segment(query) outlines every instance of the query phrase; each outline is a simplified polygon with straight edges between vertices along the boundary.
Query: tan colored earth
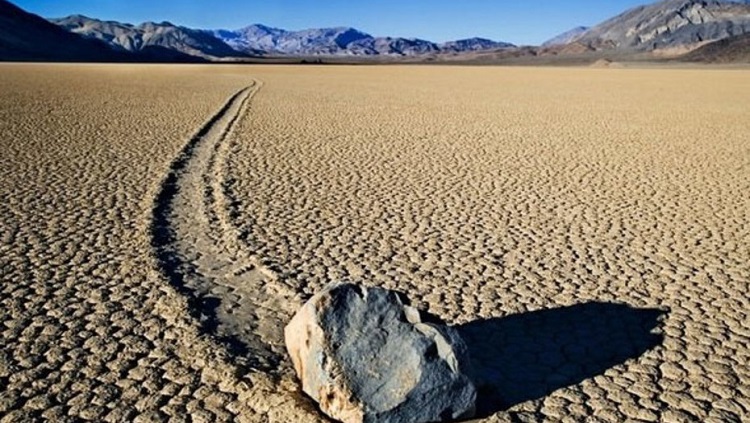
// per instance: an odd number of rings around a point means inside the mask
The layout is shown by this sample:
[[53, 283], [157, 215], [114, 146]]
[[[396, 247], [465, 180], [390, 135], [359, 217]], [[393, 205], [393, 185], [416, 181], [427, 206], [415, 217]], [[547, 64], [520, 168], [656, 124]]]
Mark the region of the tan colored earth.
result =
[[327, 421], [301, 393], [283, 346], [283, 327], [302, 302], [330, 281], [348, 280], [400, 290], [418, 306], [457, 326], [468, 344], [480, 389], [478, 421], [591, 421], [738, 422], [750, 420], [750, 74], [742, 70], [449, 67], [84, 65], [2, 64], [0, 74], [0, 422], [50, 421], [209, 421], [298, 422]]

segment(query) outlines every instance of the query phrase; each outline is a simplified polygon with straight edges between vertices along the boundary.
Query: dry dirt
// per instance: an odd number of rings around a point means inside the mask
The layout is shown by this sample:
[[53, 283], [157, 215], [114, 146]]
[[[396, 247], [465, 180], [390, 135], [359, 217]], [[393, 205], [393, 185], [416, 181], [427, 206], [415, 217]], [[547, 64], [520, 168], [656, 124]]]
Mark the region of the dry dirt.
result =
[[207, 421], [325, 421], [298, 392], [281, 340], [282, 326], [301, 303], [330, 280], [346, 279], [401, 290], [417, 305], [456, 325], [469, 344], [481, 388], [480, 421], [748, 421], [750, 410], [750, 73], [726, 70], [403, 67], [47, 65], [1, 65], [0, 86], [0, 420]]

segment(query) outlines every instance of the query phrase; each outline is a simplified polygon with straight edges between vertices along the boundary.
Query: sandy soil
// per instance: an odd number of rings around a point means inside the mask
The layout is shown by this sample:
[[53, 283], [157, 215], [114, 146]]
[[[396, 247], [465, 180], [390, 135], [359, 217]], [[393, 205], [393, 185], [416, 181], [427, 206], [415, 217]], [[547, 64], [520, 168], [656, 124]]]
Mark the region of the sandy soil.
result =
[[750, 419], [750, 225], [750, 74], [727, 70], [374, 67], [129, 66], [3, 65], [0, 69], [0, 308], [0, 421], [56, 420], [161, 421], [314, 421], [321, 418], [297, 390], [280, 338], [282, 325], [305, 299], [330, 280], [347, 279], [401, 290], [417, 304], [460, 328], [478, 367], [481, 421], [741, 421]]

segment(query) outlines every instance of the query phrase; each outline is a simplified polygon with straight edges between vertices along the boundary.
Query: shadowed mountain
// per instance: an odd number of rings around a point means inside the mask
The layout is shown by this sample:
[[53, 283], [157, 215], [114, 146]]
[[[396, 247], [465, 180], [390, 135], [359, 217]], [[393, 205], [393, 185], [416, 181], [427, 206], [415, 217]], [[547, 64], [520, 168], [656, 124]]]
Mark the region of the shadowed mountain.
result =
[[441, 52], [454, 52], [459, 53], [466, 52], [490, 50], [515, 47], [515, 45], [510, 43], [495, 41], [483, 38], [473, 37], [475, 38], [464, 39], [446, 42], [439, 45]]
[[684, 56], [680, 58], [681, 60], [698, 62], [715, 63], [750, 63], [750, 33], [737, 36], [731, 37], [708, 44], [696, 49]]
[[157, 23], [147, 22], [136, 26], [129, 24], [112, 21], [104, 21], [80, 15], [74, 15], [63, 18], [57, 19], [50, 19], [50, 21], [73, 33], [105, 42], [117, 50], [144, 54], [157, 57], [182, 57], [189, 56], [210, 60], [245, 56], [222, 41], [205, 32], [174, 25], [168, 22]]
[[13, 61], [121, 61], [130, 59], [129, 55], [115, 51], [100, 41], [87, 39], [75, 34], [70, 33], [36, 15], [27, 12], [4, 0], [0, 0], [0, 60]]
[[367, 51], [372, 51], [378, 55], [416, 56], [435, 53], [439, 53], [440, 49], [438, 45], [430, 41], [414, 38], [388, 37], [378, 37], [359, 41], [356, 45], [362, 46]]
[[589, 378], [603, 374], [607, 369], [638, 357], [661, 344], [663, 337], [659, 332], [660, 323], [667, 312], [657, 309], [638, 309], [622, 304], [591, 302], [560, 308], [543, 310], [468, 323], [457, 328], [468, 346], [476, 372], [479, 391], [478, 406], [480, 415], [486, 416], [529, 400], [543, 397], [558, 389], [579, 383]]
[[702, 43], [717, 40], [750, 32], [750, 5], [727, 0], [664, 0], [651, 4], [634, 8], [591, 28], [574, 41], [596, 49], [611, 49], [645, 51], [680, 48], [690, 49], [698, 46]]
[[568, 44], [577, 40], [585, 33], [589, 30], [589, 27], [580, 26], [560, 34], [548, 40], [541, 45], [543, 47], [548, 47]]

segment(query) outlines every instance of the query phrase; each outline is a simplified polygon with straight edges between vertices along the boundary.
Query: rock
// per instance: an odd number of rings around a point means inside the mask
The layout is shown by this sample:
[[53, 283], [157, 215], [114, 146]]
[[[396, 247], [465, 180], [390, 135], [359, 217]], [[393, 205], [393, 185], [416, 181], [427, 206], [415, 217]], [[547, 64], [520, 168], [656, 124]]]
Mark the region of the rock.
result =
[[315, 295], [302, 307], [285, 328], [285, 342], [304, 392], [318, 402], [321, 410], [331, 417], [346, 423], [363, 422], [413, 423], [432, 422], [472, 417], [475, 409], [476, 390], [470, 376], [470, 364], [466, 345], [454, 329], [435, 323], [423, 322], [419, 311], [403, 303], [397, 292], [379, 288], [371, 288], [345, 283], [334, 283]]

